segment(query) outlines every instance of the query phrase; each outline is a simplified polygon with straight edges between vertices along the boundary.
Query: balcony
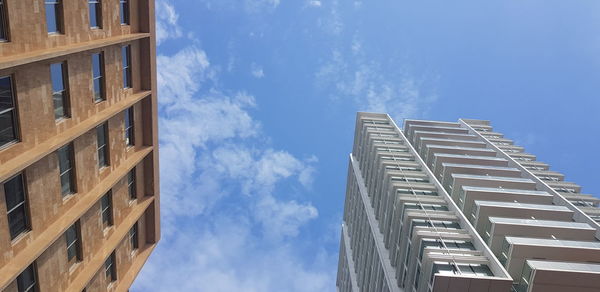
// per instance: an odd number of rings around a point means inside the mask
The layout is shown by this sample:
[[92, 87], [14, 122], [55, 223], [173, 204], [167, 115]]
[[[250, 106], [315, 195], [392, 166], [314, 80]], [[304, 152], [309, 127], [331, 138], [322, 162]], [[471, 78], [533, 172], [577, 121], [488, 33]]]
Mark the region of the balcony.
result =
[[430, 168], [433, 172], [436, 177], [439, 177], [443, 169], [443, 164], [445, 163], [466, 164], [486, 166], [491, 166], [508, 167], [508, 161], [503, 158], [494, 157], [478, 156], [461, 155], [451, 154], [445, 154], [441, 153], [435, 155], [435, 158]]
[[568, 240], [546, 239], [518, 237], [506, 237], [501, 252], [505, 254], [507, 259], [505, 265], [511, 277], [518, 283], [526, 261], [531, 259], [542, 260], [577, 262], [591, 262], [600, 263], [600, 241], [574, 241]]
[[468, 216], [477, 231], [480, 235], [484, 235], [489, 223], [489, 217], [520, 218], [559, 221], [572, 221], [573, 213], [574, 212], [563, 206], [551, 205], [529, 204], [514, 202], [480, 201], [475, 201], [471, 214]]
[[478, 148], [458, 146], [449, 146], [443, 145], [427, 144], [423, 150], [421, 151], [426, 155], [422, 156], [427, 165], [431, 165], [434, 159], [434, 155], [438, 153], [454, 154], [459, 155], [484, 156], [489, 157], [496, 157], [496, 151], [488, 148]]
[[536, 183], [528, 178], [522, 178], [478, 175], [462, 174], [452, 174], [451, 186], [449, 192], [454, 200], [457, 201], [459, 197], [459, 193], [464, 185], [465, 186], [491, 188], [530, 190], [536, 190]]
[[515, 287], [516, 292], [547, 292], [550, 287], [558, 287], [562, 291], [596, 291], [600, 285], [600, 264], [555, 261], [537, 260], [527, 260], [524, 271], [519, 279], [519, 283]]
[[515, 168], [509, 167], [486, 166], [466, 164], [446, 163], [442, 163], [442, 172], [438, 178], [444, 187], [448, 190], [447, 186], [451, 184], [453, 179], [451, 174], [465, 174], [485, 176], [517, 177], [515, 178], [521, 177], [521, 171]]
[[553, 196], [547, 192], [541, 191], [510, 189], [488, 188], [465, 186], [463, 186], [457, 203], [462, 210], [464, 214], [472, 214], [475, 202], [476, 201], [496, 201], [513, 202], [518, 201], [522, 203], [533, 204], [548, 205], [552, 205]]
[[596, 229], [585, 223], [558, 221], [530, 219], [511, 218], [499, 217], [489, 217], [489, 224], [484, 234], [484, 239], [489, 238], [487, 241], [490, 248], [494, 254], [499, 255], [503, 240], [507, 236], [529, 237], [542, 238], [550, 238], [553, 236], [558, 239], [567, 240], [594, 241]]

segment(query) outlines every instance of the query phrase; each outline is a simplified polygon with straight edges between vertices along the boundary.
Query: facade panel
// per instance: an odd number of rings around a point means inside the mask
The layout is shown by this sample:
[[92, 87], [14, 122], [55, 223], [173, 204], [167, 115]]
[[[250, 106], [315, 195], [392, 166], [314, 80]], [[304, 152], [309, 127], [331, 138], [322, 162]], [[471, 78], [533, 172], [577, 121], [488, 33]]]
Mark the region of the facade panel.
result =
[[[494, 131], [489, 121], [460, 119], [457, 123], [406, 119], [402, 130], [385, 114], [359, 113], [357, 117], [353, 151], [351, 155], [343, 223], [337, 286], [339, 291], [409, 291], [413, 292], [446, 291], [546, 291], [540, 289], [562, 289], [549, 286], [548, 281], [537, 276], [536, 271], [545, 276], [550, 262], [561, 263], [556, 271], [560, 277], [572, 277], [575, 272], [582, 280], [581, 289], [600, 289], [591, 271], [600, 269], [600, 263], [591, 263], [584, 260], [598, 257], [600, 221], [598, 199], [581, 193], [581, 186], [564, 180], [564, 175], [548, 170], [549, 166], [499, 133]], [[352, 284], [352, 279], [356, 279], [356, 288]]]
[[[146, 0], [103, 0], [98, 2], [100, 28], [89, 28], [89, 1], [71, 0], [48, 1], [28, 0], [4, 0], [0, 3], [4, 26], [2, 33], [6, 41], [0, 42], [0, 76], [9, 77], [2, 89], [1, 106], [2, 142], [14, 134], [14, 139], [0, 145], [0, 214], [0, 262], [0, 291], [21, 291], [33, 276], [35, 291], [127, 291], [160, 237], [158, 214], [158, 155], [155, 53], [154, 2]], [[14, 208], [13, 197], [5, 194], [15, 175], [22, 175], [25, 229], [11, 235], [9, 225], [17, 226], [20, 205]], [[102, 225], [102, 197], [110, 192], [111, 225]], [[115, 281], [107, 282], [104, 265], [114, 252]], [[99, 66], [94, 67], [94, 54], [101, 55]], [[94, 93], [99, 87], [102, 91], [99, 99]], [[104, 126], [103, 135], [99, 136], [98, 126]], [[137, 225], [134, 241], [130, 231]], [[121, 18], [122, 10], [128, 14]]]

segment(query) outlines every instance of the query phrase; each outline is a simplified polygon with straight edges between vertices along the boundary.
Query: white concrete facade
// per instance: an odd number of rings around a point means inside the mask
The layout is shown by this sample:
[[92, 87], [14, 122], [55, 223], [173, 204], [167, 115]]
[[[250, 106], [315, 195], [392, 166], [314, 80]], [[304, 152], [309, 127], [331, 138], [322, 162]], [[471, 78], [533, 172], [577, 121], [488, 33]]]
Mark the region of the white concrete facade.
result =
[[[549, 165], [542, 162], [499, 132], [495, 132], [488, 121], [462, 119], [457, 122], [405, 120], [402, 131], [387, 114], [357, 113], [354, 146], [350, 159], [337, 282], [337, 291], [400, 291], [419, 292], [514, 291], [518, 292], [561, 291], [557, 279], [563, 276], [566, 283], [575, 275], [581, 281], [568, 287], [574, 291], [600, 291], [600, 260], [600, 216], [599, 199], [581, 192], [581, 186], [564, 180], [564, 175], [549, 170]], [[550, 268], [554, 262], [558, 268]]]

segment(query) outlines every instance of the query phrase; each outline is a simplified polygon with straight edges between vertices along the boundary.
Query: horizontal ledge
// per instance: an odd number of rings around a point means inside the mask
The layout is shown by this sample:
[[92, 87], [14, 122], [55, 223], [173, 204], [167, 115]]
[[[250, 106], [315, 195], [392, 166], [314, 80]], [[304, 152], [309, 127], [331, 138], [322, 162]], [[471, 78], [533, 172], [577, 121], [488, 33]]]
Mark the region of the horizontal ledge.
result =
[[36, 62], [86, 51], [100, 47], [104, 47], [131, 41], [150, 37], [150, 33], [135, 33], [126, 35], [112, 37], [95, 40], [52, 48], [23, 53], [4, 57], [0, 57], [0, 70]]
[[136, 205], [132, 211], [118, 227], [117, 225], [115, 232], [111, 234], [106, 242], [97, 254], [95, 254], [91, 260], [87, 262], [84, 268], [69, 286], [66, 290], [66, 292], [79, 292], [83, 290], [93, 278], [103, 265], [106, 260], [118, 246], [128, 233], [131, 228], [151, 205], [154, 201], [154, 197], [146, 197], [137, 205]]
[[137, 254], [126, 274], [120, 279], [114, 291], [117, 292], [128, 292], [137, 276], [152, 252], [155, 248], [157, 244], [155, 243], [153, 244], [148, 244], [147, 247]]
[[80, 136], [97, 126], [101, 123], [111, 118], [115, 115], [146, 97], [150, 96], [151, 91], [143, 91], [134, 94], [110, 106], [99, 113], [70, 128], [63, 132], [43, 142], [3, 163], [0, 172], [0, 182], [5, 181], [13, 175], [23, 170], [44, 157], [71, 141], [76, 137]]
[[[99, 201], [101, 197], [123, 177], [136, 165], [152, 152], [153, 147], [147, 147], [136, 152], [124, 163], [118, 168], [110, 173], [105, 179], [86, 194], [78, 194], [83, 197], [59, 218], [34, 239], [26, 248], [22, 250], [3, 267], [0, 270], [0, 290], [5, 289], [28, 265], [34, 261], [70, 227], [94, 205]], [[27, 266], [22, 264], [27, 262]]]

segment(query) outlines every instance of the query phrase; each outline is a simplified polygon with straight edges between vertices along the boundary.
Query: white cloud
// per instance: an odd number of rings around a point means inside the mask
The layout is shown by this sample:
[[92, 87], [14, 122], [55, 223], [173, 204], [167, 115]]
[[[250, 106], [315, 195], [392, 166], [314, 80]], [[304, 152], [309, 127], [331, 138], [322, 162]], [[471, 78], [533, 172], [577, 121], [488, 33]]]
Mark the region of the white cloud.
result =
[[366, 111], [388, 113], [399, 123], [405, 118], [418, 118], [427, 110], [428, 106], [436, 100], [437, 96], [434, 89], [426, 90], [428, 86], [434, 88], [430, 83], [437, 81], [416, 77], [400, 66], [390, 71], [388, 64], [380, 62], [376, 59], [365, 57], [362, 41], [355, 36], [352, 40], [349, 52], [344, 52], [340, 49], [334, 49], [331, 54], [331, 58], [320, 67], [315, 74], [316, 82], [319, 87], [332, 89], [337, 94], [333, 97], [335, 101], [347, 97], [352, 98], [361, 111]]
[[264, 77], [265, 75], [263, 70], [262, 67], [254, 63], [252, 63], [251, 68], [251, 73], [254, 77], [259, 79]]
[[313, 7], [320, 7], [322, 6], [322, 2], [318, 0], [309, 0], [308, 2], [307, 0], [307, 5]]
[[[251, 111], [257, 107], [255, 97], [244, 92], [231, 92], [219, 88], [218, 73], [203, 50], [195, 46], [189, 46], [172, 55], [157, 56], [159, 95], [159, 108], [162, 238], [159, 245], [135, 282], [132, 291], [169, 291], [174, 290], [203, 291], [330, 291], [335, 284], [335, 265], [338, 256], [318, 248], [307, 255], [300, 251], [299, 241], [305, 244], [313, 239], [296, 240], [306, 225], [319, 216], [318, 211], [304, 195], [310, 190], [316, 171], [317, 158], [313, 156], [303, 160], [284, 150], [274, 149], [268, 146], [269, 137], [262, 132], [260, 122], [253, 118]], [[162, 23], [160, 41], [182, 36], [177, 23], [178, 14], [171, 4], [160, 0], [156, 7], [166, 8], [159, 19]], [[249, 1], [275, 8], [280, 1]], [[256, 66], [263, 77], [262, 68]]]
[[[333, 0], [329, 6], [330, 8], [329, 13], [323, 17], [319, 18], [317, 21], [318, 26], [326, 32], [336, 36], [340, 35], [344, 31], [344, 26], [341, 15], [339, 11], [339, 4], [338, 0]], [[321, 1], [316, 1], [319, 2]]]
[[318, 216], [318, 212], [316, 208], [309, 204], [301, 204], [293, 200], [284, 202], [276, 200], [273, 196], [265, 196], [256, 204], [256, 218], [262, 223], [264, 232], [268, 238], [278, 240], [285, 236], [294, 237], [298, 235], [300, 226], [302, 226], [310, 220], [314, 219]]
[[179, 16], [174, 7], [169, 0], [156, 0], [155, 4], [156, 16], [156, 39], [158, 46], [164, 41], [168, 39], [178, 38], [182, 36], [182, 31], [178, 23]]
[[171, 105], [176, 102], [187, 101], [191, 99], [194, 93], [198, 92], [201, 83], [212, 76], [213, 72], [209, 69], [210, 63], [204, 51], [192, 46], [183, 49], [172, 56], [157, 55], [157, 66], [161, 70], [157, 70], [157, 74], [159, 94], [159, 103], [165, 105]]
[[258, 12], [262, 11], [266, 9], [273, 9], [278, 7], [280, 3], [280, 0], [245, 0], [245, 4], [246, 8], [249, 12]]
[[214, 220], [200, 226], [195, 226], [185, 230], [168, 245], [160, 244], [138, 278], [134, 290], [143, 291], [199, 291], [222, 292], [238, 291], [244, 292], [285, 291], [314, 292], [332, 291], [335, 277], [335, 269], [330, 268], [331, 263], [337, 262], [337, 255], [330, 255], [319, 248], [314, 249], [315, 260], [308, 265], [300, 259], [298, 252], [293, 246], [284, 244], [262, 244], [262, 239], [252, 233], [253, 224], [243, 217], [216, 215]]

